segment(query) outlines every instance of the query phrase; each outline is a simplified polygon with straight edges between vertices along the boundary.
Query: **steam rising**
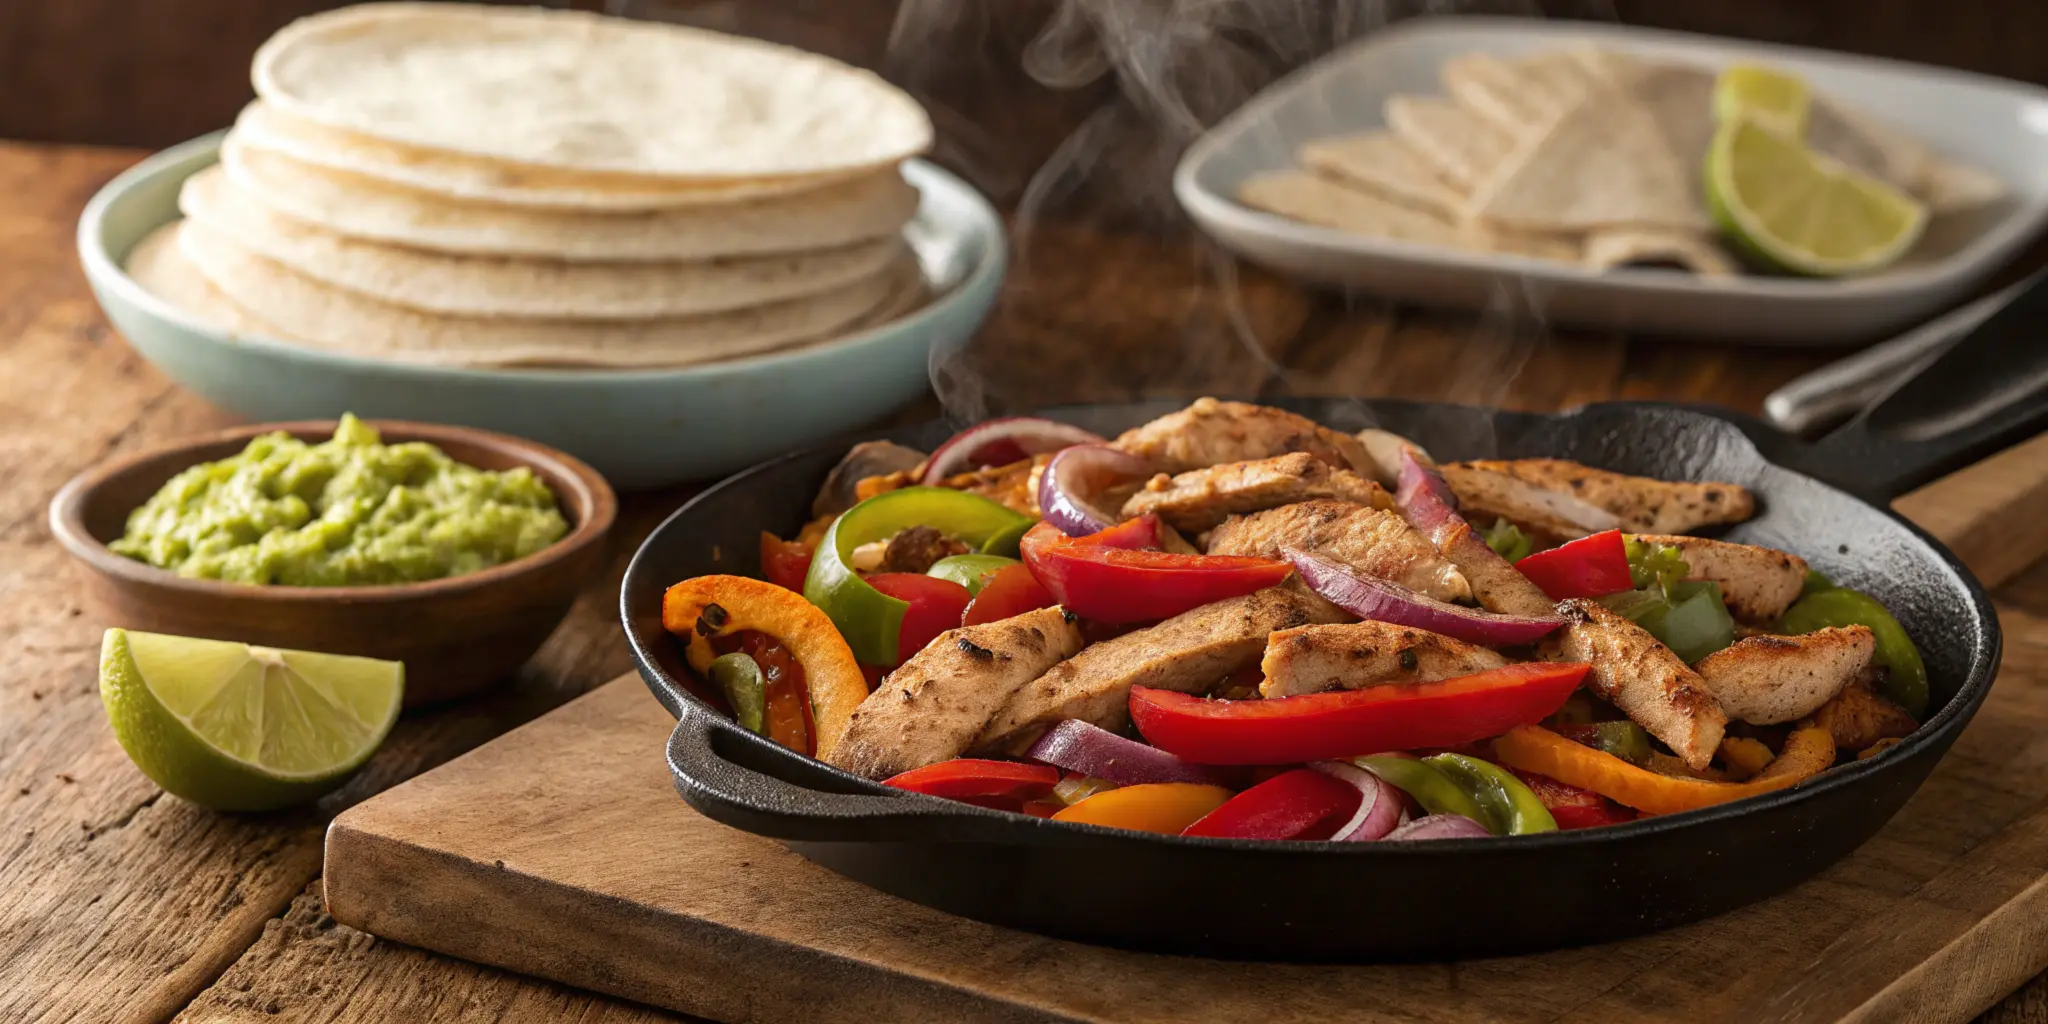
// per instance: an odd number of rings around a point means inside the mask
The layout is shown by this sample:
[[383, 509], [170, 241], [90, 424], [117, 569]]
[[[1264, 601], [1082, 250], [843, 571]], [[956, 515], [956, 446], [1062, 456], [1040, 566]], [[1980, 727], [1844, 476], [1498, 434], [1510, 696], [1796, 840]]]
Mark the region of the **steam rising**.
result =
[[[1172, 199], [1170, 177], [1180, 154], [1200, 134], [1279, 78], [1394, 22], [1420, 15], [1473, 13], [1541, 16], [1546, 5], [1521, 0], [1062, 0], [1020, 55], [1022, 69], [1037, 85], [1062, 91], [1115, 88], [1025, 182], [1017, 199], [1009, 292], [976, 346], [933, 356], [932, 383], [950, 415], [969, 420], [1064, 401], [1102, 400], [1198, 390], [1248, 392], [1262, 389], [1325, 394], [1377, 379], [1379, 369], [1417, 358], [1381, 331], [1343, 354], [1343, 381], [1287, 370], [1270, 353], [1281, 329], [1246, 296], [1274, 285], [1192, 230]], [[1055, 278], [1071, 232], [1047, 238], [1047, 225], [1093, 222], [1158, 238], [1162, 247], [1133, 252], [1123, 266], [1101, 266], [1103, 278], [1128, 280], [1135, 290], [1159, 275], [1141, 262], [1175, 251], [1201, 254], [1184, 273], [1196, 291], [1182, 297], [1184, 314], [1156, 344], [1164, 356], [1136, 363], [1092, 354], [1084, 337], [1067, 357], [1019, 357], [1014, 326], [1060, 300], [1046, 282]], [[1466, 361], [1443, 369], [1430, 393], [1410, 397], [1496, 405], [1542, 340], [1543, 297], [1523, 281], [1504, 282], [1480, 314], [1421, 314], [1468, 339]], [[885, 66], [894, 76], [913, 79], [932, 53], [978, 46], [989, 27], [981, 4], [947, 0], [902, 0]], [[1612, 18], [1607, 0], [1548, 5], [1550, 14]], [[1387, 308], [1377, 298], [1347, 296], [1346, 307]], [[974, 172], [976, 160], [943, 151], [939, 157]], [[1091, 307], [1114, 316], [1114, 301]]]

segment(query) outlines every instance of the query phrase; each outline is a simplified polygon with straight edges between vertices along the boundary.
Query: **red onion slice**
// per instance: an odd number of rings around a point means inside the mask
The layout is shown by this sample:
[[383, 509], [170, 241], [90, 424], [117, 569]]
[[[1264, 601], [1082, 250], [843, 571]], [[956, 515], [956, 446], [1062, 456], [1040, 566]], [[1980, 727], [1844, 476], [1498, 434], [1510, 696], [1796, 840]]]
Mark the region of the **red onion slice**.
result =
[[1395, 829], [1385, 837], [1385, 841], [1403, 841], [1475, 838], [1486, 838], [1492, 835], [1483, 825], [1463, 815], [1451, 814], [1426, 815]]
[[1188, 762], [1164, 750], [1120, 736], [1084, 721], [1069, 719], [1045, 733], [1026, 754], [1031, 759], [1073, 772], [1126, 785], [1178, 782], [1222, 784], [1218, 774], [1209, 769]]
[[1358, 789], [1362, 795], [1361, 804], [1352, 817], [1335, 831], [1330, 840], [1341, 842], [1370, 842], [1386, 837], [1402, 823], [1405, 807], [1405, 797], [1402, 792], [1377, 776], [1352, 765], [1339, 762], [1318, 762], [1310, 766]]
[[1031, 417], [1009, 417], [985, 421], [963, 430], [938, 447], [928, 460], [920, 482], [927, 485], [935, 484], [951, 476], [987, 465], [1005, 464], [1033, 455], [1056, 451], [1073, 445], [1102, 444], [1106, 439], [1079, 427], [1047, 419]]
[[1405, 518], [1466, 576], [1479, 603], [1491, 612], [1528, 617], [1542, 617], [1554, 609], [1547, 595], [1483, 541], [1457, 512], [1457, 498], [1437, 469], [1422, 464], [1410, 451], [1401, 452], [1400, 484], [1396, 500]]
[[1555, 615], [1535, 616], [1504, 615], [1450, 604], [1362, 573], [1342, 563], [1297, 548], [1282, 547], [1281, 554], [1293, 564], [1301, 577], [1317, 594], [1361, 618], [1417, 628], [1471, 643], [1492, 646], [1515, 646], [1530, 643], [1563, 626], [1563, 620]]
[[1048, 465], [1039, 486], [1039, 506], [1043, 518], [1070, 536], [1083, 536], [1104, 530], [1120, 521], [1118, 510], [1102, 508], [1094, 498], [1107, 488], [1147, 477], [1152, 473], [1152, 466], [1145, 459], [1105, 445], [1085, 444], [1065, 448], [1055, 455]]

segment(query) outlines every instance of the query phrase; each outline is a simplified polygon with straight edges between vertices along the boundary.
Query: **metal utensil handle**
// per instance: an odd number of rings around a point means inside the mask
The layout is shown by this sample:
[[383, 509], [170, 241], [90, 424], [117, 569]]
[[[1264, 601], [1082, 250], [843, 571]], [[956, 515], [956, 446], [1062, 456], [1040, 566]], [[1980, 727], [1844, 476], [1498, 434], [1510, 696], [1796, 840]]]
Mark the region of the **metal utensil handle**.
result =
[[[667, 745], [667, 759], [679, 793], [694, 808], [712, 819], [772, 838], [801, 841], [1019, 841], [1032, 831], [1001, 812], [903, 791], [882, 794], [854, 792], [846, 780], [817, 762], [774, 746], [770, 741], [714, 720], [711, 713], [693, 708], [680, 717]], [[717, 749], [722, 744], [761, 767], [773, 761], [778, 771], [806, 778], [807, 785], [741, 762]]]
[[1797, 378], [1767, 396], [1763, 406], [1766, 420], [1787, 433], [1805, 436], [1837, 425], [1877, 402], [1937, 357], [1942, 351], [2013, 300], [2027, 284], [2023, 281], [1958, 307], [1907, 332]]
[[1799, 469], [1876, 502], [1886, 503], [1902, 494], [2034, 435], [2048, 424], [2048, 310], [2048, 269], [2023, 281], [2011, 300], [1841, 429], [1787, 456]]

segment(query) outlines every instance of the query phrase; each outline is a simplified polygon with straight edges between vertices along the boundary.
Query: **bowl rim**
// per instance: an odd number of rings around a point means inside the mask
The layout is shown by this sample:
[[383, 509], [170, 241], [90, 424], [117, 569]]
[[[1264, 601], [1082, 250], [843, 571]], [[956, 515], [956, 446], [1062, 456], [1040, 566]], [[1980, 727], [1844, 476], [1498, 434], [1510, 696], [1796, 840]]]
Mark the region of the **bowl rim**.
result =
[[[515, 382], [545, 384], [690, 381], [711, 383], [794, 367], [824, 355], [854, 356], [902, 335], [927, 330], [997, 286], [1007, 270], [1007, 238], [1001, 217], [981, 191], [951, 171], [921, 158], [906, 159], [901, 168], [907, 180], [923, 194], [938, 194], [957, 207], [961, 215], [945, 220], [949, 237], [980, 242], [974, 264], [954, 284], [914, 311], [888, 321], [825, 340], [729, 360], [688, 366], [616, 369], [598, 368], [476, 368], [378, 359], [308, 347], [256, 333], [233, 332], [209, 325], [148, 291], [131, 277], [104, 244], [104, 223], [112, 207], [143, 186], [175, 175], [178, 182], [214, 163], [227, 129], [220, 129], [155, 152], [113, 178], [89, 199], [77, 223], [76, 244], [88, 280], [154, 320], [165, 321], [218, 344], [256, 348], [274, 356], [358, 372], [365, 370], [415, 374], [425, 378], [453, 382]], [[171, 222], [167, 219], [150, 227], [153, 231]]]
[[[439, 598], [483, 589], [566, 562], [607, 537], [619, 511], [616, 494], [600, 473], [574, 456], [540, 443], [488, 430], [403, 420], [365, 420], [388, 440], [462, 443], [493, 450], [540, 474], [544, 468], [558, 504], [576, 515], [570, 533], [531, 555], [470, 573], [408, 583], [326, 587], [244, 583], [186, 577], [116, 553], [88, 530], [82, 516], [89, 500], [109, 484], [160, 458], [205, 447], [245, 441], [273, 432], [332, 436], [339, 420], [300, 420], [241, 425], [156, 445], [95, 464], [68, 480], [51, 499], [48, 515], [50, 531], [67, 552], [99, 574], [130, 584], [184, 591], [213, 598], [267, 600], [303, 604], [382, 604]], [[571, 487], [558, 486], [554, 477], [570, 482]]]

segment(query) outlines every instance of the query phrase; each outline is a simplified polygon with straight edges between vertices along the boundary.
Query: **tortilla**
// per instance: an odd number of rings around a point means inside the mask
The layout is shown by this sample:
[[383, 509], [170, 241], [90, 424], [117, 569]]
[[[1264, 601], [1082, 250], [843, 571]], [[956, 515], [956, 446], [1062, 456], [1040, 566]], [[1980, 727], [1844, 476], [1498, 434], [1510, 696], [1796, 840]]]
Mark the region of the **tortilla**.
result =
[[675, 367], [740, 358], [837, 336], [898, 294], [904, 275], [917, 272], [908, 261], [853, 284], [803, 299], [704, 316], [633, 321], [529, 320], [445, 316], [404, 309], [321, 283], [247, 249], [189, 220], [179, 236], [180, 249], [225, 296], [260, 320], [278, 326], [277, 336], [313, 347], [398, 362], [477, 367], [542, 366], [628, 368]]
[[184, 223], [181, 219], [159, 227], [136, 243], [125, 260], [124, 272], [146, 291], [208, 326], [236, 334], [276, 334], [274, 330], [237, 306], [216, 288], [184, 255], [179, 239]]
[[1729, 276], [1739, 273], [1739, 265], [1709, 236], [1700, 232], [1633, 226], [1619, 226], [1590, 232], [1585, 241], [1583, 262], [1586, 266], [1602, 270], [1631, 265], [1675, 265], [1705, 276]]
[[1548, 236], [1490, 230], [1484, 226], [1458, 223], [1313, 174], [1297, 171], [1282, 171], [1253, 176], [1240, 187], [1240, 199], [1249, 206], [1303, 222], [1370, 237], [1442, 246], [1472, 252], [1504, 253], [1556, 260], [1575, 261], [1579, 253], [1569, 240]]
[[931, 120], [912, 97], [872, 73], [798, 49], [674, 24], [613, 18], [580, 11], [452, 3], [370, 3], [300, 18], [274, 35], [255, 54], [251, 74], [257, 94], [267, 103], [300, 120], [421, 149], [539, 168], [661, 176], [697, 182], [855, 172], [891, 165], [928, 149], [933, 137]]
[[814, 253], [691, 262], [607, 264], [441, 254], [347, 238], [281, 215], [235, 189], [217, 165], [188, 178], [180, 192], [180, 207], [189, 219], [249, 249], [320, 282], [409, 309], [460, 316], [632, 320], [704, 314], [762, 305], [824, 292], [876, 274], [904, 254], [900, 239], [881, 239]]
[[1932, 214], [1952, 214], [1980, 208], [2005, 199], [2010, 192], [2003, 180], [1985, 171], [1933, 154], [1924, 166], [1915, 194], [1925, 202]]
[[1467, 191], [1494, 176], [1515, 152], [1516, 137], [1468, 109], [1441, 97], [1394, 96], [1388, 99], [1383, 110], [1391, 130], [1444, 179]]
[[1667, 227], [1704, 232], [1710, 226], [1692, 180], [1698, 173], [1681, 162], [1644, 105], [1624, 95], [1604, 91], [1585, 100], [1525, 147], [1520, 159], [1475, 192], [1470, 208], [1474, 216], [1505, 227], [1529, 231], [1578, 232], [1619, 225]]
[[624, 212], [715, 206], [807, 193], [848, 177], [827, 175], [708, 184], [681, 184], [635, 177], [590, 175], [529, 168], [406, 147], [291, 118], [259, 101], [244, 108], [228, 138], [251, 150], [275, 153], [323, 170], [357, 176], [446, 199], [544, 210]]
[[360, 176], [320, 168], [271, 151], [252, 149], [232, 134], [223, 143], [220, 163], [235, 191], [279, 213], [344, 236], [454, 254], [614, 262], [685, 260], [824, 250], [895, 235], [916, 212], [921, 195], [894, 168], [780, 198], [632, 213], [552, 211], [450, 201]]
[[1432, 166], [1397, 136], [1380, 131], [1312, 141], [1303, 146], [1298, 155], [1303, 166], [1347, 185], [1373, 193], [1391, 201], [1410, 205], [1445, 218], [1457, 218], [1466, 196], [1437, 176]]

